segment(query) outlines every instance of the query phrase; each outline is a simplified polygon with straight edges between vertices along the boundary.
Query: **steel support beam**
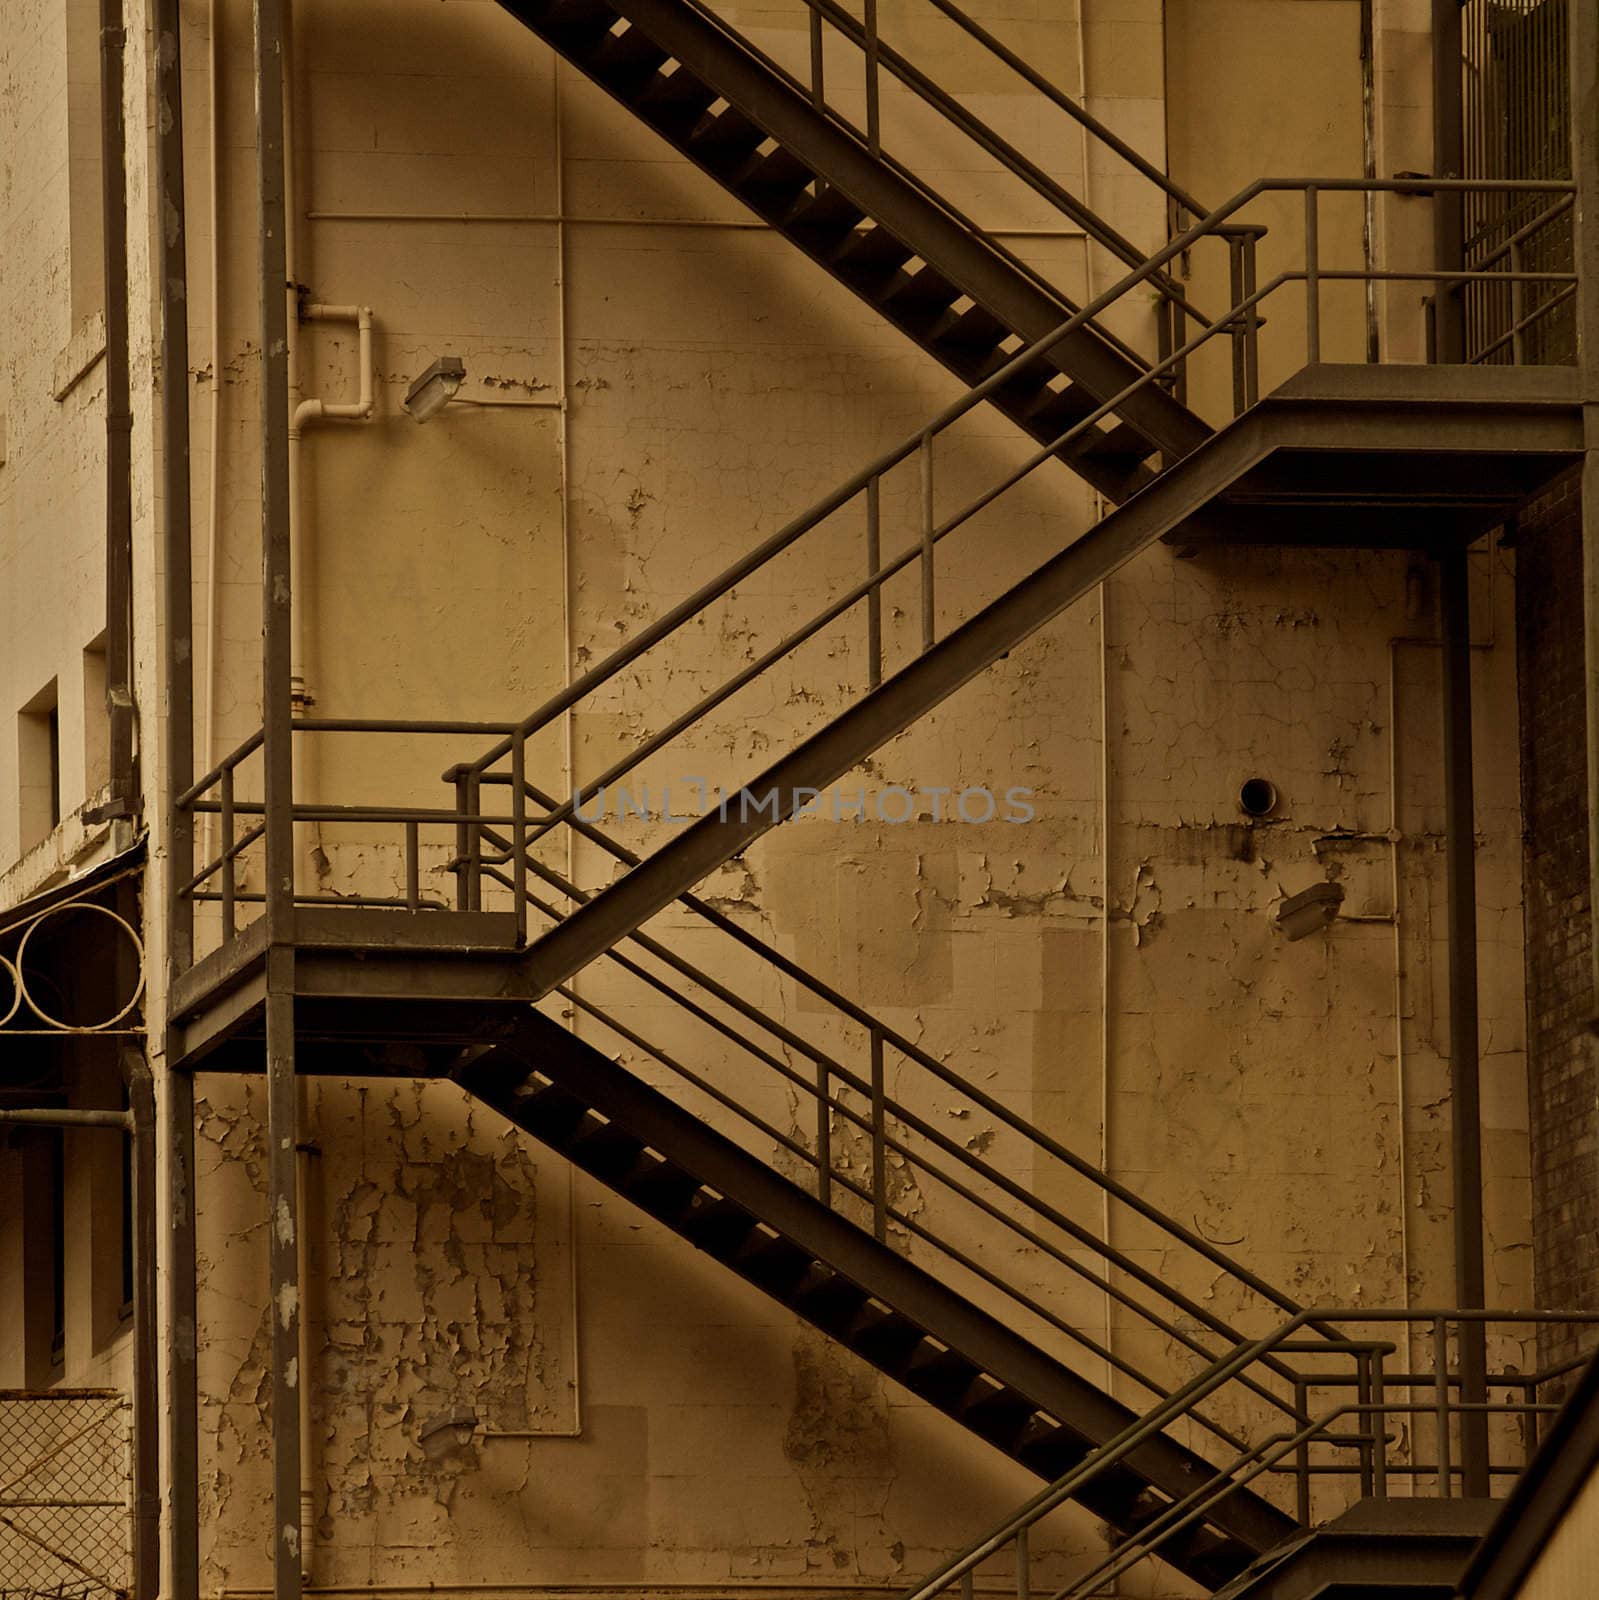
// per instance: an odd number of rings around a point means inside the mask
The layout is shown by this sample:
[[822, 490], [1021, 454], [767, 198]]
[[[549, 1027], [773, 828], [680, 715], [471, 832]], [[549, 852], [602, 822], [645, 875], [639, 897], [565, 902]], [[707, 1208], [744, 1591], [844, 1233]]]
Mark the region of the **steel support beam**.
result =
[[[1461, 12], [1463, 0], [1432, 0], [1433, 177], [1458, 180], [1464, 176], [1464, 144], [1462, 110], [1463, 52]], [[1464, 267], [1464, 201], [1460, 191], [1433, 193], [1434, 270], [1446, 271]], [[1456, 365], [1464, 360], [1464, 310], [1460, 290], [1439, 282], [1434, 294], [1436, 362]]]
[[122, 1063], [128, 1095], [132, 1162], [133, 1346], [134, 1351], [133, 1402], [134, 1600], [156, 1600], [161, 1591], [160, 1534], [160, 1469], [157, 1335], [156, 1182], [156, 1122], [153, 1076], [142, 1049], [124, 1049]]
[[294, 1022], [294, 836], [292, 811], [291, 590], [287, 305], [286, 294], [286, 180], [284, 142], [285, 0], [255, 0], [255, 61], [258, 158], [262, 374], [263, 672], [263, 757], [265, 772], [266, 1055], [269, 1147], [268, 1170], [273, 1476], [272, 1541], [275, 1600], [300, 1600], [303, 1585], [301, 1511], [300, 1304], [296, 1151], [298, 1141]]
[[[1469, 591], [1466, 551], [1458, 546], [1439, 555], [1443, 674], [1447, 900], [1449, 1040], [1456, 1305], [1469, 1310], [1485, 1306], [1483, 1242], [1474, 804]], [[1487, 1414], [1461, 1413], [1462, 1494], [1470, 1499], [1490, 1495]], [[1460, 1400], [1481, 1406], [1486, 1400], [1485, 1330], [1481, 1323], [1463, 1323], [1459, 1335]]]
[[1592, 978], [1592, 1026], [1599, 1031], [1599, 8], [1574, 0], [1569, 4], [1572, 152], [1577, 198], [1574, 213], [1574, 266], [1579, 278], [1575, 310], [1584, 447], [1580, 487], [1583, 563], [1587, 722], [1588, 855]]
[[191, 1071], [173, 1066], [175, 1030], [167, 1030], [166, 1063], [158, 1106], [161, 1117], [167, 1181], [166, 1264], [167, 1405], [169, 1414], [168, 1465], [169, 1593], [173, 1600], [199, 1600], [198, 1511], [198, 1411], [194, 1109], [194, 1085]]

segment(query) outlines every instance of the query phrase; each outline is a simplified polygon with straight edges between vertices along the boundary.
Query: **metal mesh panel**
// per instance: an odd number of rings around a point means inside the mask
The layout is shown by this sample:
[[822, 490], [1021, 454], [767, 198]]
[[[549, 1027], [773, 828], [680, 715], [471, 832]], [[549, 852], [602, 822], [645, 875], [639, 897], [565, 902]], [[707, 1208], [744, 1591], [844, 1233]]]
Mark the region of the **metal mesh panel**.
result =
[[100, 1600], [127, 1592], [129, 1585], [130, 1494], [126, 1403], [117, 1391], [0, 1392], [0, 1600]]
[[[1462, 10], [1465, 178], [1555, 180], [1571, 177], [1568, 0], [1467, 0]], [[1574, 301], [1553, 284], [1501, 285], [1481, 282], [1464, 287], [1467, 358], [1495, 364], [1569, 364], [1575, 361]], [[1571, 210], [1531, 227], [1553, 197], [1546, 194], [1477, 193], [1465, 196], [1466, 267], [1482, 271], [1569, 272], [1573, 269]]]

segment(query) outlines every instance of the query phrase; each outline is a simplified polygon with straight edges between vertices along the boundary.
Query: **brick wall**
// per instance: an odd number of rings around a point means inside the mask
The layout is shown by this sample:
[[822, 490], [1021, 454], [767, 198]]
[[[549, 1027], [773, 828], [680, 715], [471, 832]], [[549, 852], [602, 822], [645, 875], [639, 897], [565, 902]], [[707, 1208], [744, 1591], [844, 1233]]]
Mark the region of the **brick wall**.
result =
[[[1578, 477], [1574, 470], [1521, 517], [1517, 557], [1517, 630], [1524, 838], [1524, 899], [1536, 1291], [1540, 1306], [1599, 1308], [1599, 1075], [1587, 1019], [1591, 1004], [1581, 546]], [[1551, 1359], [1575, 1352], [1575, 1342], [1555, 1335], [1544, 1352]]]

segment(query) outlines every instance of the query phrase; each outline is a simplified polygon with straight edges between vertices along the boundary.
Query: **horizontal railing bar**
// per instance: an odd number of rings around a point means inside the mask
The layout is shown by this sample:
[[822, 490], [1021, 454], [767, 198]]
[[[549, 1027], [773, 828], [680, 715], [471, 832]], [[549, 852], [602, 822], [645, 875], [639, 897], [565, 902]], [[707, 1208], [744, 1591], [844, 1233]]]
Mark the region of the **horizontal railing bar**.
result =
[[512, 721], [473, 721], [425, 719], [421, 720], [356, 718], [295, 718], [290, 727], [298, 732], [461, 734], [490, 736], [515, 734], [519, 725]]
[[[1560, 197], [1502, 242], [1491, 252], [1477, 261], [1476, 265], [1481, 268], [1511, 252], [1517, 244], [1525, 242], [1574, 205], [1576, 196], [1569, 194]], [[1473, 241], [1466, 241], [1465, 249], [1469, 252]]]
[[1578, 285], [1574, 282], [1565, 287], [1515, 323], [1499, 337], [1473, 354], [1470, 360], [1476, 362], [1513, 342], [1515, 336], [1542, 319], [1550, 312], [1575, 295]]
[[[878, 60], [925, 102], [932, 106], [987, 154], [1078, 224], [1089, 237], [1129, 266], [1141, 263], [1146, 254], [1034, 163], [1028, 157], [891, 45], [878, 41]], [[865, 43], [865, 26], [832, 0], [805, 0], [806, 5], [859, 47]], [[1158, 274], [1156, 281], [1164, 294], [1189, 315], [1204, 320], [1168, 275]], [[1141, 356], [1138, 365], [1148, 365]]]
[[1090, 112], [1066, 94], [980, 24], [948, 0], [929, 0], [930, 3], [1012, 69], [1147, 179], [1196, 216], [1204, 215], [1207, 209]]

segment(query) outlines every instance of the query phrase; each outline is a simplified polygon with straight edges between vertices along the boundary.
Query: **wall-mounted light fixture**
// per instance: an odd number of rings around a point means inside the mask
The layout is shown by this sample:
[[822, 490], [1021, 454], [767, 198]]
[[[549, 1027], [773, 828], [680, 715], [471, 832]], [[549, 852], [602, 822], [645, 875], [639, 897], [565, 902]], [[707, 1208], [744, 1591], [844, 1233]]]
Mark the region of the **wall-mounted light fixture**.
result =
[[459, 356], [447, 355], [436, 360], [410, 386], [403, 402], [404, 410], [419, 422], [424, 422], [442, 410], [458, 391], [465, 377], [465, 364]]
[[1288, 940], [1297, 941], [1328, 926], [1336, 917], [1344, 898], [1344, 889], [1339, 883], [1321, 882], [1283, 900], [1276, 909], [1275, 923]]

